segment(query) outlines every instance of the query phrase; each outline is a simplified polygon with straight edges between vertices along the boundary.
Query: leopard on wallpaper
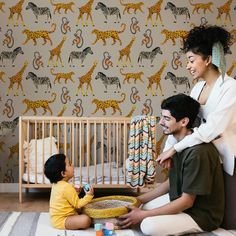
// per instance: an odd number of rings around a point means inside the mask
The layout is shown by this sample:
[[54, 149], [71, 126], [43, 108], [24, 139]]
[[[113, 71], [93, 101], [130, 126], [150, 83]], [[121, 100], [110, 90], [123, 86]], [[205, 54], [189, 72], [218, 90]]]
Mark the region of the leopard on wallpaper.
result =
[[[67, 0], [0, 0], [0, 151], [0, 182], [18, 182], [18, 156], [17, 152], [18, 134], [18, 117], [24, 113], [28, 115], [39, 115], [72, 116], [76, 117], [89, 116], [125, 116], [129, 117], [142, 114], [159, 116], [161, 101], [165, 98], [179, 92], [188, 94], [194, 83], [186, 69], [186, 59], [181, 50], [183, 40], [191, 28], [198, 25], [217, 24], [224, 27], [231, 32], [232, 36], [231, 54], [226, 54], [227, 66], [227, 73], [236, 79], [236, 64], [235, 60], [236, 44], [236, 0], [217, 0], [213, 1], [191, 0], [186, 1], [168, 0], [114, 0], [110, 1], [98, 0], [83, 0], [79, 1]], [[159, 132], [158, 139], [162, 146], [163, 138]]]

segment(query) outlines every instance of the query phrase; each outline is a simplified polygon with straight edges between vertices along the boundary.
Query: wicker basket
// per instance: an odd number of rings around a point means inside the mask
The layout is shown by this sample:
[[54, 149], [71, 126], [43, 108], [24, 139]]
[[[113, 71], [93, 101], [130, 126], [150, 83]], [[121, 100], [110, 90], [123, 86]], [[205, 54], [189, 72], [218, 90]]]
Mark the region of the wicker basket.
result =
[[84, 207], [83, 206], [82, 212], [94, 219], [97, 219], [117, 217], [124, 214], [128, 213], [128, 209], [125, 207], [129, 205], [133, 206], [137, 206], [138, 202], [136, 198], [131, 196], [125, 196], [115, 195], [113, 196], [109, 196], [97, 198], [93, 199], [92, 202], [91, 202]]

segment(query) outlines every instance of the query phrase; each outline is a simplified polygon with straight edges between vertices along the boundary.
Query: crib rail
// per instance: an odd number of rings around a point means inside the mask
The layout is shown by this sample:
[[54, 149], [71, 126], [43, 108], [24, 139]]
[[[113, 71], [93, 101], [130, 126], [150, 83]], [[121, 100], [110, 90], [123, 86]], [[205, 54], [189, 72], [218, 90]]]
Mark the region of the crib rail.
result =
[[[40, 160], [42, 165], [45, 161], [45, 152], [52, 152], [53, 136], [57, 141], [57, 149], [68, 157], [73, 165], [76, 167], [76, 172], [81, 173], [72, 180], [75, 184], [85, 182], [92, 184], [96, 188], [120, 188], [129, 187], [126, 183], [126, 161], [128, 154], [128, 141], [130, 118], [122, 117], [68, 117], [22, 116], [19, 120], [19, 201], [22, 202], [22, 192], [23, 188], [29, 189], [32, 188], [47, 188], [51, 186], [43, 174], [43, 165], [39, 166]], [[36, 154], [33, 165], [29, 151], [24, 152], [24, 145], [28, 146], [32, 139], [36, 140], [34, 149]], [[40, 147], [43, 155], [38, 157], [37, 141], [50, 137], [50, 146], [49, 150], [45, 150], [44, 140]], [[33, 181], [31, 180], [32, 176], [30, 172], [30, 164], [36, 170], [33, 174]], [[38, 173], [39, 167], [40, 169], [41, 176]]]

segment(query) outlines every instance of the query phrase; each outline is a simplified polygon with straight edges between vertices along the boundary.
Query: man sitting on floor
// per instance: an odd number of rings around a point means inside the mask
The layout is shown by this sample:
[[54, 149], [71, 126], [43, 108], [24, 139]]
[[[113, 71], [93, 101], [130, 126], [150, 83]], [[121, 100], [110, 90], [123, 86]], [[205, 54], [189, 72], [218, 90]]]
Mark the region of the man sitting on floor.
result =
[[[122, 228], [126, 228], [141, 223], [140, 228], [145, 235], [157, 236], [176, 235], [194, 232], [212, 231], [218, 228], [222, 221], [224, 213], [224, 188], [222, 170], [219, 158], [219, 154], [213, 144], [209, 143], [204, 143], [185, 149], [180, 153], [176, 153], [172, 159], [172, 167], [169, 172], [169, 178], [155, 189], [137, 197], [141, 204], [145, 204], [140, 208], [130, 207], [130, 212], [120, 217], [120, 224]], [[161, 118], [159, 123], [162, 127], [164, 133], [168, 135], [172, 134], [178, 142], [187, 135], [193, 133], [191, 129], [199, 111], [200, 106], [198, 102], [189, 96], [183, 94], [179, 94], [168, 98], [162, 102], [161, 107], [162, 111]]]

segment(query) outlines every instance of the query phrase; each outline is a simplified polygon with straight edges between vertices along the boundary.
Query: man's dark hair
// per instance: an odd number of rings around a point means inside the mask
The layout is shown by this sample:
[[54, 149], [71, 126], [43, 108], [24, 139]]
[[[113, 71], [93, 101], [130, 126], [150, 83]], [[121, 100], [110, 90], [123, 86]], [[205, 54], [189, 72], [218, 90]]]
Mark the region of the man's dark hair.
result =
[[224, 49], [224, 53], [230, 53], [230, 47], [232, 43], [232, 37], [230, 33], [226, 30], [223, 28], [219, 26], [197, 26], [190, 30], [188, 35], [186, 39], [184, 40], [184, 44], [182, 49], [185, 53], [189, 51], [191, 51], [196, 54], [203, 56], [205, 58], [211, 55], [212, 55], [212, 48], [214, 44], [215, 43], [220, 42], [222, 45]]
[[56, 154], [52, 156], [46, 161], [46, 162], [44, 166], [44, 172], [45, 176], [49, 179], [51, 183], [56, 183], [64, 178], [63, 177], [61, 174], [61, 172], [64, 172], [66, 168], [66, 166], [65, 162], [66, 156], [63, 154]]
[[199, 112], [200, 106], [199, 102], [187, 95], [183, 94], [179, 94], [172, 96], [164, 100], [161, 105], [161, 109], [167, 110], [170, 111], [171, 115], [175, 118], [177, 122], [186, 117], [189, 119], [189, 124], [188, 122], [187, 129], [192, 128], [194, 122]]

